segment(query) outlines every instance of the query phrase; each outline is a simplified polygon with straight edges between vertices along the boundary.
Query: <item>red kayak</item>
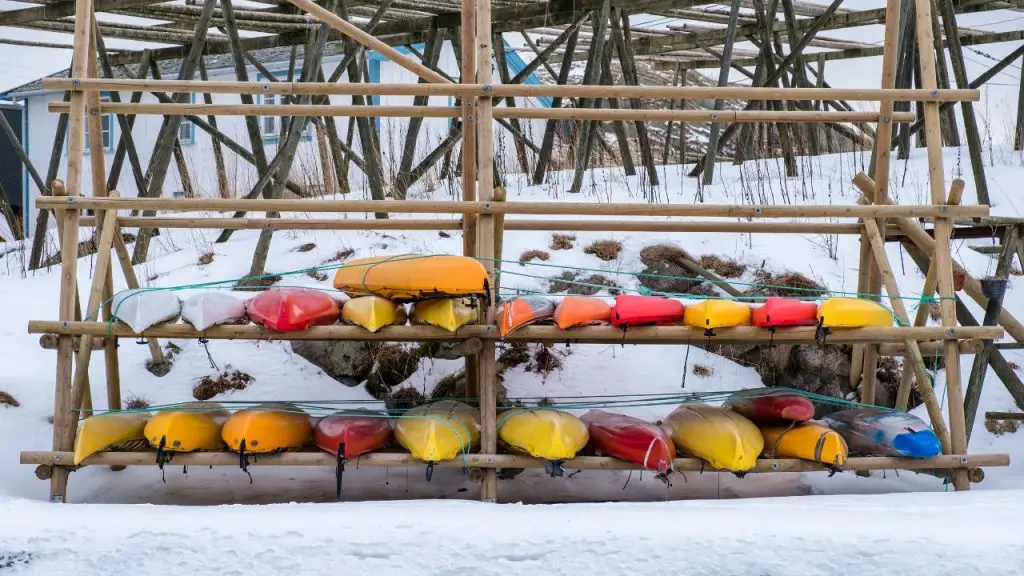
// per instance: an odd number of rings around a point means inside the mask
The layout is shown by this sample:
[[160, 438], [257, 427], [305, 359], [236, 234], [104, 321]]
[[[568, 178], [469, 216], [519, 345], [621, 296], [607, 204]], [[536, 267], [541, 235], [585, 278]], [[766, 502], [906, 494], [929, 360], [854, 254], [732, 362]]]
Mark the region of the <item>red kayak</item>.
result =
[[318, 447], [337, 457], [340, 450], [342, 458], [346, 460], [368, 453], [386, 446], [391, 441], [392, 433], [390, 420], [385, 413], [359, 409], [340, 412], [321, 419], [314, 430], [314, 438]]
[[764, 305], [754, 310], [752, 316], [753, 325], [761, 327], [815, 326], [817, 322], [817, 304], [813, 302], [804, 302], [799, 300], [776, 297], [769, 297]]
[[758, 426], [771, 426], [796, 422], [804, 422], [813, 418], [815, 413], [815, 407], [809, 399], [800, 394], [784, 392], [775, 392], [770, 389], [754, 389], [736, 392], [727, 398], [723, 406], [745, 417]]
[[618, 295], [612, 310], [611, 325], [618, 327], [645, 326], [654, 325], [659, 326], [679, 324], [683, 321], [684, 307], [681, 302], [666, 298], [634, 295]]
[[672, 470], [672, 462], [677, 450], [670, 436], [658, 426], [633, 417], [597, 410], [590, 410], [580, 418], [587, 424], [590, 437], [590, 446], [597, 451], [619, 459], [642, 466], [647, 469], [663, 474]]
[[315, 325], [331, 324], [337, 321], [340, 313], [338, 302], [328, 294], [317, 290], [296, 288], [283, 288], [265, 291], [254, 298], [246, 305], [246, 313], [252, 321], [274, 331], [284, 332], [301, 331]]

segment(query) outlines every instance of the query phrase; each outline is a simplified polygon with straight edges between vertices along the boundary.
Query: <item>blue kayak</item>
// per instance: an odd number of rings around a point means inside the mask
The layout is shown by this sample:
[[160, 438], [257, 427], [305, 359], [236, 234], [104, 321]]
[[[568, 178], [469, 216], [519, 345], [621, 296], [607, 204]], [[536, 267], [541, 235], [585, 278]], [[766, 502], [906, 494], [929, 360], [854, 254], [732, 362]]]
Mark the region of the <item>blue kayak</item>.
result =
[[875, 408], [856, 408], [831, 414], [823, 418], [827, 425], [840, 434], [847, 443], [851, 452], [865, 455], [916, 458], [929, 458], [937, 456], [942, 452], [939, 440], [931, 428], [921, 419], [906, 413]]

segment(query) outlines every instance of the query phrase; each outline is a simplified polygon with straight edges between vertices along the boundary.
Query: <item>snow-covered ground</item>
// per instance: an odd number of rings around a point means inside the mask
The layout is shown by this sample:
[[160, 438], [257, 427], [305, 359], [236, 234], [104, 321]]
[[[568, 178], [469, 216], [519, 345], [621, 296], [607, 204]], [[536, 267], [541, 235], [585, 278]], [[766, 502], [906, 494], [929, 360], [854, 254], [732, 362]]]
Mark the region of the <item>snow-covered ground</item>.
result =
[[[686, 474], [667, 486], [648, 474], [589, 471], [556, 480], [531, 470], [498, 486], [502, 502], [553, 503], [580, 500], [606, 504], [496, 507], [467, 502], [326, 503], [334, 500], [334, 470], [325, 468], [252, 468], [253, 483], [237, 468], [167, 468], [165, 483], [155, 466], [116, 472], [96, 466], [72, 474], [68, 500], [79, 504], [57, 507], [46, 503], [48, 487], [17, 461], [19, 451], [50, 449], [54, 356], [24, 331], [29, 319], [55, 319], [59, 269], [19, 277], [17, 253], [0, 258], [0, 390], [12, 394], [22, 406], [0, 409], [0, 569], [6, 556], [15, 569], [30, 573], [119, 573], [127, 566], [139, 574], [171, 571], [259, 573], [337, 569], [355, 573], [616, 573], [655, 567], [674, 573], [812, 574], [889, 569], [913, 573], [1020, 574], [1024, 561], [1016, 535], [1024, 484], [1024, 443], [1020, 434], [992, 435], [977, 418], [971, 451], [1010, 453], [1011, 467], [990, 469], [972, 494], [924, 494], [947, 491], [937, 478], [909, 473], [879, 472], [869, 478], [823, 474]], [[550, 232], [510, 232], [505, 236], [503, 288], [547, 292], [548, 279], [568, 267], [590, 269], [629, 289], [636, 289], [642, 247], [671, 242], [694, 255], [726, 254], [750, 266], [741, 282], [752, 282], [755, 269], [801, 272], [837, 291], [856, 290], [857, 237], [722, 234], [578, 233], [573, 250], [552, 250], [544, 266], [521, 266], [514, 262], [527, 249], [548, 249]], [[510, 398], [679, 392], [684, 374], [688, 391], [730, 390], [761, 386], [755, 371], [693, 347], [575, 345], [562, 348], [564, 366], [545, 377], [515, 367], [504, 377]], [[784, 179], [775, 160], [718, 166], [716, 184], [702, 190], [706, 202], [854, 204], [858, 196], [849, 180], [868, 163], [866, 153], [801, 159], [801, 177]], [[377, 405], [363, 387], [344, 387], [295, 354], [287, 343], [212, 341], [208, 349], [220, 369], [230, 366], [256, 377], [249, 389], [220, 396], [218, 400], [348, 400]], [[227, 244], [212, 244], [215, 232], [178, 230], [154, 238], [150, 261], [136, 268], [141, 279], [151, 286], [179, 286], [238, 278], [247, 272], [258, 232], [237, 232]], [[462, 238], [430, 232], [283, 232], [275, 235], [267, 271], [278, 274], [320, 265], [345, 248], [355, 257], [408, 253], [460, 253]], [[476, 499], [479, 490], [456, 469], [439, 469], [427, 484], [421, 467], [349, 469], [345, 476], [345, 500]], [[125, 341], [120, 349], [122, 392], [160, 404], [189, 400], [195, 379], [215, 373], [200, 342], [175, 341], [182, 349], [170, 374], [159, 379], [144, 368], [149, 349]], [[572, 174], [558, 173], [551, 183], [533, 188], [510, 177], [508, 199], [641, 203], [649, 190], [617, 169], [594, 170], [580, 197], [561, 193]], [[997, 150], [1000, 160], [989, 171], [994, 215], [1020, 215], [1017, 185], [1024, 177], [1020, 153]], [[911, 162], [894, 164], [892, 194], [905, 204], [927, 201], [923, 151], [915, 150]], [[668, 166], [661, 172], [664, 184], [654, 190], [658, 203], [693, 203], [698, 187], [681, 166]], [[462, 361], [424, 360], [408, 384], [428, 393], [439, 380], [462, 367]], [[887, 247], [904, 295], [918, 295], [924, 277], [894, 242]], [[990, 371], [979, 411], [1016, 409], [1000, 383]], [[955, 241], [956, 257], [979, 278], [994, 271], [994, 260]], [[625, 245], [618, 258], [608, 263], [582, 251], [591, 241], [612, 238]], [[946, 174], [968, 180], [965, 202], [974, 202], [974, 186], [957, 167], [967, 163], [953, 149], [946, 152]], [[1024, 313], [1024, 298], [1015, 275], [1005, 305], [1016, 314]], [[652, 420], [666, 416], [672, 406], [650, 406], [622, 410]], [[329, 283], [298, 273], [279, 284], [329, 287]], [[451, 199], [451, 185], [416, 192], [416, 198]], [[125, 504], [269, 504], [257, 507], [124, 506]], [[89, 285], [92, 257], [79, 260], [79, 283]], [[91, 362], [92, 382], [105, 382], [104, 362]], [[712, 369], [703, 379], [689, 372], [696, 363]], [[1007, 359], [1024, 364], [1024, 352], [1008, 351]], [[105, 407], [105, 394], [95, 386], [96, 408]], [[965, 381], [973, 357], [964, 356], [961, 367]], [[208, 251], [215, 255], [207, 266], [196, 263]], [[666, 501], [742, 498], [731, 502]], [[295, 250], [308, 242], [316, 247], [303, 253]], [[943, 399], [945, 375], [936, 378]]]

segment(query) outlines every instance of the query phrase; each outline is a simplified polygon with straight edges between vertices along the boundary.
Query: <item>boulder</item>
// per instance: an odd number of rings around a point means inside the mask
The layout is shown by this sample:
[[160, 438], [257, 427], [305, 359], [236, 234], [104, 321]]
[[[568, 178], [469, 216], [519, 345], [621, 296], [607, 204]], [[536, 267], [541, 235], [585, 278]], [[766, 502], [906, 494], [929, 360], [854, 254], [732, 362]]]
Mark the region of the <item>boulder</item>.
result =
[[358, 386], [370, 373], [374, 366], [375, 360], [371, 347], [366, 342], [350, 341], [292, 341], [292, 347], [293, 351], [321, 369], [328, 375], [343, 384], [350, 387]]

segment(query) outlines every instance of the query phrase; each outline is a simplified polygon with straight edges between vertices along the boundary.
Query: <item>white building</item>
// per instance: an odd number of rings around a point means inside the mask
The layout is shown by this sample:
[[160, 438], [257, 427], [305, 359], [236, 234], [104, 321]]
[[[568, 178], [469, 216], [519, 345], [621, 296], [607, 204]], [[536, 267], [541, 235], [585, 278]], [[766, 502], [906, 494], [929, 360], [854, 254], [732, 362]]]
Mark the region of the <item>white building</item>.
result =
[[[23, 142], [35, 167], [44, 178], [53, 146], [59, 114], [48, 111], [49, 104], [62, 102], [63, 92], [43, 89], [41, 78], [0, 95], [23, 104]], [[178, 133], [193, 189], [197, 195], [211, 197], [220, 196], [213, 150], [213, 138], [184, 119]], [[407, 132], [408, 118], [377, 118], [385, 177], [388, 181], [397, 173]], [[292, 167], [292, 181], [317, 187], [323, 180], [318, 145], [310, 123]], [[227, 179], [231, 194], [241, 196], [248, 192], [258, 179], [255, 167], [223, 146]], [[138, 116], [131, 132], [145, 173], [162, 121], [162, 116]], [[375, 52], [369, 54], [368, 76], [372, 83], [416, 83], [416, 76]], [[418, 138], [413, 167], [448, 135], [450, 118], [424, 118]], [[495, 126], [495, 158], [503, 172], [520, 172], [512, 136], [508, 131]], [[290, 47], [253, 51], [252, 56], [281, 81], [288, 77]], [[243, 116], [219, 116], [217, 120], [219, 130], [246, 149], [251, 148]], [[281, 118], [267, 115], [259, 123], [268, 162], [274, 158], [281, 129]], [[209, 80], [236, 80], [230, 53], [205, 57]], [[121, 131], [119, 124], [112, 114], [103, 116], [103, 138], [108, 176]], [[35, 198], [40, 193], [26, 171], [23, 177], [24, 226], [28, 235], [34, 222]], [[179, 173], [172, 158], [163, 187], [164, 197], [182, 196], [184, 192]], [[459, 67], [451, 44], [446, 42], [441, 51], [438, 68], [453, 78], [459, 78]], [[117, 189], [123, 197], [139, 194], [127, 158], [121, 169]], [[325, 76], [329, 76], [342, 58], [340, 43], [326, 46], [322, 64]], [[540, 143], [545, 125], [544, 120], [522, 120], [521, 128], [533, 142]], [[362, 173], [353, 163], [348, 173], [353, 195], [368, 196]], [[373, 104], [380, 106], [410, 106], [414, 97], [383, 96], [373, 98]], [[160, 61], [161, 76], [165, 79], [177, 79], [180, 60]], [[506, 53], [510, 76], [515, 76], [526, 64], [511, 50]], [[340, 139], [345, 142], [353, 118], [337, 117], [336, 123]], [[517, 107], [550, 106], [550, 99], [516, 99]], [[212, 94], [213, 103], [231, 104], [241, 102], [237, 94]], [[430, 97], [428, 106], [451, 106], [453, 97]], [[268, 104], [281, 103], [275, 96], [254, 96], [257, 103]], [[86, 191], [90, 190], [90, 162], [85, 161], [83, 177]], [[332, 96], [331, 104], [351, 104], [351, 96]], [[265, 78], [254, 67], [248, 66], [248, 77], [253, 81]], [[296, 61], [295, 80], [301, 71], [303, 49], [300, 45]], [[361, 154], [357, 129], [353, 126], [352, 148]], [[61, 160], [58, 178], [64, 178], [67, 161]], [[159, 102], [149, 93], [143, 95], [142, 102]], [[131, 92], [121, 92], [121, 101], [129, 102]], [[524, 83], [535, 84], [540, 82], [531, 74]], [[194, 94], [192, 101], [203, 104], [203, 95]], [[68, 77], [67, 69], [50, 77]], [[348, 82], [347, 72], [339, 81]], [[413, 47], [422, 53], [423, 45]], [[115, 66], [115, 75], [122, 71]]]

